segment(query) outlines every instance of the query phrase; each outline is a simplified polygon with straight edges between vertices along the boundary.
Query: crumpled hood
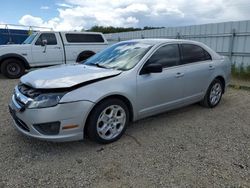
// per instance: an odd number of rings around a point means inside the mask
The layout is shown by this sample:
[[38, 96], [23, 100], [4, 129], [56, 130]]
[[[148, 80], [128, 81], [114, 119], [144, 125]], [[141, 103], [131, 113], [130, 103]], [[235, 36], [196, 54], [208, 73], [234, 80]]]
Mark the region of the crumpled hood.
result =
[[115, 76], [121, 73], [121, 71], [117, 70], [101, 68], [93, 66], [89, 66], [80, 64], [73, 64], [69, 65], [64, 65], [47, 68], [41, 69], [34, 71], [31, 72], [22, 77], [21, 78], [21, 82], [31, 87], [38, 89], [51, 89], [68, 88], [91, 81], [102, 79], [113, 76]]

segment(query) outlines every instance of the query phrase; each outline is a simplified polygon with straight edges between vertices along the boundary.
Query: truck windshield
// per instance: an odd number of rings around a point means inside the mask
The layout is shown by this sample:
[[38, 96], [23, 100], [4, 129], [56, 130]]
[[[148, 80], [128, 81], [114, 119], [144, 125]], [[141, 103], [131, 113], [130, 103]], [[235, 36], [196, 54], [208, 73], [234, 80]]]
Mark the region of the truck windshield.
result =
[[129, 41], [131, 42], [122, 42], [114, 45], [91, 57], [84, 62], [85, 65], [90, 65], [97, 66], [105, 68], [111, 68], [121, 70], [128, 70], [134, 67], [148, 51], [152, 46], [152, 44], [146, 44], [148, 43]]
[[31, 44], [35, 37], [36, 37], [37, 33], [34, 33], [30, 35], [22, 44]]

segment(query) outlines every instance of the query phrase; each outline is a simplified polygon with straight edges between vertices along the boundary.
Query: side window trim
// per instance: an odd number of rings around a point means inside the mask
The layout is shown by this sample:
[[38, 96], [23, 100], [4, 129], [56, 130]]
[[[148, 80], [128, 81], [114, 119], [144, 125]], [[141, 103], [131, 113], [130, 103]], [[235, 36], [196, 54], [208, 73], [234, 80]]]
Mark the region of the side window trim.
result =
[[[155, 50], [149, 57], [146, 61], [144, 65], [145, 66], [149, 59], [161, 48], [165, 47], [166, 46], [173, 45], [177, 45], [179, 55], [178, 53], [179, 56], [178, 61], [176, 64], [177, 65], [171, 66], [172, 67], [174, 67], [178, 66], [181, 59], [180, 54], [179, 47], [178, 43], [171, 43], [169, 44], [165, 44], [160, 46], [156, 49]], [[166, 66], [163, 66], [163, 69], [167, 68], [171, 68]]]
[[[179, 44], [180, 58], [180, 64], [178, 64], [184, 66], [190, 64], [199, 63], [205, 61], [212, 61], [212, 57], [210, 53], [208, 52], [202, 47], [198, 45], [189, 43], [179, 43], [178, 46]], [[183, 49], [182, 45], [186, 45], [184, 44], [192, 45], [200, 47], [203, 51], [204, 57], [206, 52], [209, 56], [209, 59], [200, 61], [196, 61], [189, 63], [182, 63], [184, 58], [183, 57]]]
[[212, 57], [210, 53], [203, 48], [201, 47], [203, 49], [204, 57], [207, 53], [209, 57], [208, 61], [209, 60], [212, 60]]
[[37, 38], [35, 42], [36, 47], [37, 46], [40, 46], [42, 44], [37, 44], [37, 43], [41, 36], [45, 34], [49, 34], [54, 35], [55, 41], [57, 43], [53, 44], [49, 44], [49, 41], [47, 45], [58, 45], [58, 40], [55, 34], [56, 33], [40, 33], [40, 34]]
[[[103, 35], [99, 34], [95, 34], [91, 33], [87, 34], [88, 33], [66, 33], [65, 36], [66, 41], [69, 43], [88, 43], [93, 44], [91, 43], [96, 43], [100, 44], [105, 43], [105, 39], [104, 39]], [[92, 39], [88, 41], [87, 38], [88, 38]]]
[[166, 46], [167, 45], [177, 45], [178, 47], [179, 56], [179, 60], [177, 64], [175, 66], [167, 67], [163, 67], [163, 71], [169, 69], [175, 68], [179, 66], [180, 66], [181, 57], [179, 43], [171, 43], [167, 44], [163, 44], [159, 46], [155, 49], [154, 48], [154, 52], [153, 50], [144, 61], [142, 66], [140, 68], [138, 72], [140, 76], [143, 69], [147, 64], [148, 60], [153, 56], [156, 51], [162, 47]]
[[40, 46], [42, 44], [38, 44], [38, 41], [43, 33], [40, 33], [38, 37], [36, 39], [34, 44], [36, 45], [34, 46]]

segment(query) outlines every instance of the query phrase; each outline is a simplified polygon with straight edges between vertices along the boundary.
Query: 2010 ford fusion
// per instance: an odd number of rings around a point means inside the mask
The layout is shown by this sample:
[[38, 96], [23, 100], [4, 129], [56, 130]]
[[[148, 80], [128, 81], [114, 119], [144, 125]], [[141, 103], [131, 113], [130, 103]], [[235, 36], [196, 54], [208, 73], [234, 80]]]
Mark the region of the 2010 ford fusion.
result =
[[82, 64], [76, 64], [54, 67], [33, 71], [22, 77], [20, 82], [15, 88], [9, 107], [10, 112], [14, 120], [15, 127], [23, 134], [40, 139], [56, 141], [69, 141], [83, 139], [86, 135], [92, 140], [102, 143], [110, 143], [120, 138], [124, 133], [129, 122], [169, 110], [198, 102], [207, 107], [213, 108], [219, 103], [230, 78], [231, 67], [229, 59], [219, 55], [204, 44], [198, 42], [183, 40], [157, 39], [142, 39], [122, 42], [116, 44], [93, 56]]

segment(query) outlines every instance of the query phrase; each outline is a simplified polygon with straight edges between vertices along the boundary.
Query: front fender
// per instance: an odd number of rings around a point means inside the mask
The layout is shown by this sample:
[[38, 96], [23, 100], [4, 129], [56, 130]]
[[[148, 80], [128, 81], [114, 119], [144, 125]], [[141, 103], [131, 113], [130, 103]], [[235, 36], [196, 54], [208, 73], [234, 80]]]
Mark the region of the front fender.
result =
[[9, 54], [5, 54], [1, 56], [0, 57], [0, 62], [2, 62], [6, 59], [11, 58], [16, 58], [22, 60], [22, 62], [23, 62], [26, 69], [29, 69], [30, 67], [28, 62], [26, 58], [18, 54], [14, 53], [7, 53]]
[[130, 79], [126, 78], [121, 75], [119, 75], [119, 76], [104, 80], [87, 85], [74, 90], [68, 93], [62, 98], [60, 102], [64, 102], [81, 101], [88, 101], [92, 102], [96, 104], [105, 98], [116, 95], [126, 98], [130, 103], [132, 107], [134, 112], [133, 117], [136, 118], [137, 116], [136, 111], [136, 82], [130, 81]]

